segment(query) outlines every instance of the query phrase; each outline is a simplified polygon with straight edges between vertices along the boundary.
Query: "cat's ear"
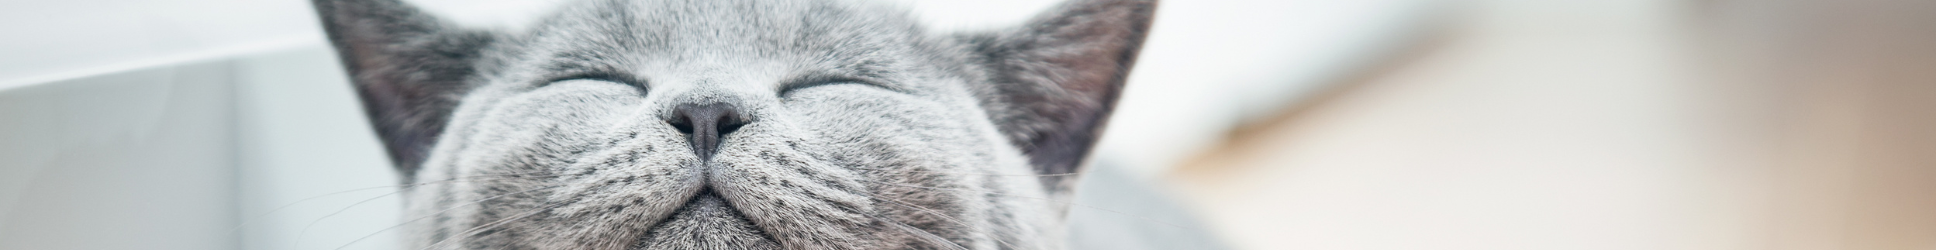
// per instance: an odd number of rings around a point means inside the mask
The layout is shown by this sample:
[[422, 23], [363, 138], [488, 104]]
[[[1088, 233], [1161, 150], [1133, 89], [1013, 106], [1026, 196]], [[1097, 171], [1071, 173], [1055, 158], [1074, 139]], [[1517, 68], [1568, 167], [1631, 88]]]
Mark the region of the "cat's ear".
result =
[[1043, 178], [1043, 182], [1052, 192], [1066, 190], [1072, 183], [1064, 176], [1081, 171], [1083, 161], [1095, 143], [1122, 89], [1152, 20], [1155, 4], [1154, 0], [1075, 0], [1033, 19], [1018, 29], [969, 37], [969, 42], [989, 73], [988, 85], [983, 94], [992, 116], [1011, 141], [1026, 153], [1039, 174], [1058, 176]]
[[406, 176], [413, 176], [448, 120], [460, 91], [466, 90], [466, 80], [475, 72], [474, 64], [482, 47], [491, 42], [491, 36], [481, 32], [458, 29], [398, 0], [314, 0], [314, 4], [328, 35], [350, 76], [376, 131], [384, 142], [397, 168]]

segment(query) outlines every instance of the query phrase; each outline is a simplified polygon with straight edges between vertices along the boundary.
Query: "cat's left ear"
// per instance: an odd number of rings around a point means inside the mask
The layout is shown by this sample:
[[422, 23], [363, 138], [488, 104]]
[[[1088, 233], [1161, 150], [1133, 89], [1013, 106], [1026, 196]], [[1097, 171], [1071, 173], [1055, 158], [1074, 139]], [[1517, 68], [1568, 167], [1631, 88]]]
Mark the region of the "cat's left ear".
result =
[[990, 75], [982, 94], [986, 108], [1010, 140], [1028, 155], [1037, 173], [1052, 176], [1041, 179], [1053, 194], [1068, 190], [1073, 183], [1067, 175], [1081, 171], [1084, 159], [1095, 143], [1122, 89], [1151, 23], [1156, 3], [1152, 0], [1076, 0], [1035, 18], [1019, 29], [998, 33], [969, 37], [968, 41]]
[[475, 64], [482, 48], [492, 42], [492, 36], [483, 32], [456, 28], [399, 0], [314, 0], [314, 5], [361, 98], [375, 130], [383, 140], [398, 170], [408, 179], [413, 175], [444, 128], [461, 92], [467, 90], [466, 80], [475, 74]]

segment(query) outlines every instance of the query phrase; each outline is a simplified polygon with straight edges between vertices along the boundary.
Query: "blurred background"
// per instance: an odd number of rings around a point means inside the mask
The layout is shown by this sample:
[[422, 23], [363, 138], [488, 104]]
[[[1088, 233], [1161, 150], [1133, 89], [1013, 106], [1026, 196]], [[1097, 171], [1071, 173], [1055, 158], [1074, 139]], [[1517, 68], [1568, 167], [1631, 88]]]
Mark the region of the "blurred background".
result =
[[[1197, 219], [1162, 217], [1102, 199], [1109, 191], [1084, 190], [1086, 206], [1073, 206], [1072, 217], [1140, 220], [1215, 235], [1233, 249], [1936, 249], [1936, 0], [1180, 0], [1162, 2], [1154, 29], [1103, 143], [1094, 154], [1095, 171], [1168, 195]], [[305, 0], [78, 0], [0, 2], [0, 120], [0, 249], [394, 249], [398, 203], [392, 194], [396, 180]], [[1055, 2], [1042, 0], [889, 0], [911, 8], [939, 32], [965, 32], [1010, 26]], [[558, 0], [412, 0], [467, 27], [515, 31]]]

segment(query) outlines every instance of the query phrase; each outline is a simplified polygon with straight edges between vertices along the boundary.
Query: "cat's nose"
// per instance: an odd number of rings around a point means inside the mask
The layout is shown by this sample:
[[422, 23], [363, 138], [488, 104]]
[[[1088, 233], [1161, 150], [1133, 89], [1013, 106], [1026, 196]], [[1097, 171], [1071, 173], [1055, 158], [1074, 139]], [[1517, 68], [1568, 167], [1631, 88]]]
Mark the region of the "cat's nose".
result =
[[689, 138], [689, 144], [697, 155], [703, 160], [709, 160], [717, 150], [724, 136], [735, 131], [749, 122], [733, 105], [721, 103], [711, 103], [707, 104], [682, 104], [675, 107], [671, 118], [668, 122]]

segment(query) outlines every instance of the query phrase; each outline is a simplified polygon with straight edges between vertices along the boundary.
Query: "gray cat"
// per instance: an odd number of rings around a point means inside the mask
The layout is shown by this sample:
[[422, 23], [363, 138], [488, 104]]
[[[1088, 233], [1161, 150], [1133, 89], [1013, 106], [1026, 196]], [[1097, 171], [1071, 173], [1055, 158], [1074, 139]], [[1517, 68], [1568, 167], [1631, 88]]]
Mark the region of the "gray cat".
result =
[[1063, 249], [1063, 219], [1075, 180], [1115, 101], [1151, 21], [1154, 2], [1142, 0], [1083, 0], [1067, 3], [1013, 30], [977, 34], [929, 35], [901, 10], [855, 2], [787, 0], [592, 0], [571, 2], [530, 29], [515, 32], [459, 29], [395, 0], [317, 0], [316, 7], [406, 185], [407, 243], [414, 249]]

